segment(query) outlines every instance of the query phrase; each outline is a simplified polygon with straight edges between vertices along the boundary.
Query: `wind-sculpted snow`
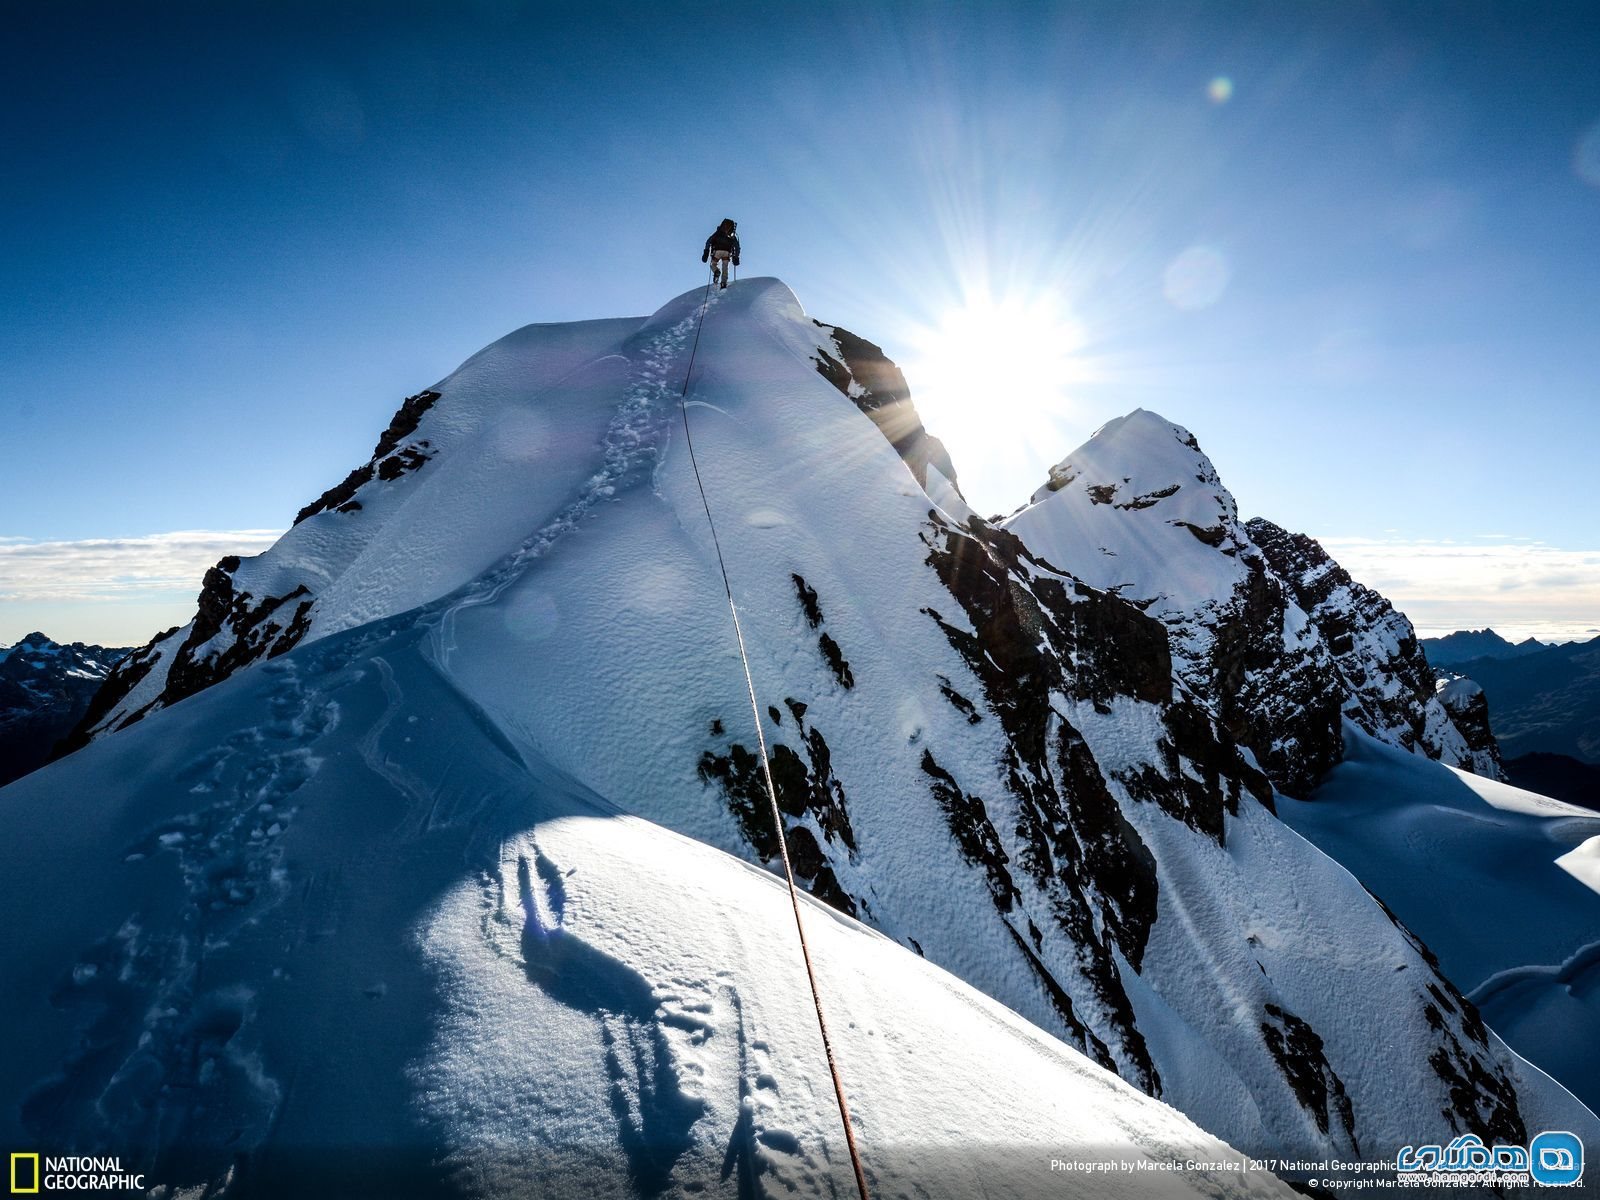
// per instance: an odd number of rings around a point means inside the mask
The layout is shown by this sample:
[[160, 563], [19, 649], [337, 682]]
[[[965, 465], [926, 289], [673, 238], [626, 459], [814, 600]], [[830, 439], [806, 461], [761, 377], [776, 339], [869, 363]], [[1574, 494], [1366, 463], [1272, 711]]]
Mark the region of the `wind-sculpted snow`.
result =
[[[295, 647], [92, 745], [20, 792], [29, 806], [95, 782], [128, 815], [109, 837], [144, 854], [128, 876], [98, 873], [86, 920], [38, 916], [22, 953], [42, 960], [114, 937], [129, 896], [168, 877], [216, 881], [151, 909], [170, 933], [197, 904], [231, 931], [190, 986], [180, 978], [206, 941], [169, 937], [183, 961], [153, 967], [147, 993], [121, 1007], [106, 1054], [79, 1066], [46, 1037], [9, 1079], [79, 1078], [38, 1121], [76, 1122], [141, 1037], [152, 997], [248, 986], [219, 1054], [262, 1083], [238, 1125], [245, 1143], [275, 1114], [244, 1172], [269, 1183], [330, 1141], [320, 1125], [341, 1086], [373, 1100], [337, 1136], [393, 1149], [394, 1176], [507, 1195], [551, 1179], [603, 1194], [673, 1193], [694, 1179], [745, 1195], [848, 1186], [827, 1084], [812, 1056], [813, 1026], [770, 869], [777, 865], [752, 721], [762, 722], [796, 873], [831, 910], [808, 904], [827, 992], [844, 1013], [846, 1078], [884, 1191], [971, 1193], [973, 1180], [1030, 1168], [1039, 1139], [1083, 1150], [1120, 1138], [1119, 1099], [1080, 1104], [1085, 1078], [1114, 1098], [1133, 1095], [1092, 1060], [1258, 1155], [1388, 1154], [1404, 1143], [1545, 1124], [1590, 1128], [1574, 1101], [1511, 1054], [1365, 890], [1276, 819], [1270, 777], [1311, 779], [1338, 754], [1317, 740], [1344, 702], [1329, 654], [1210, 481], [1197, 497], [1161, 463], [1081, 501], [1154, 524], [1146, 569], [1165, 563], [1215, 600], [1210, 627], [1150, 573], [1137, 589], [973, 516], [930, 456], [903, 455], [852, 396], [860, 350], [841, 389], [818, 366], [829, 342], [782, 283], [757, 278], [710, 298], [688, 292], [648, 319], [519, 330], [447, 377], [410, 434], [433, 453], [421, 469], [359, 485], [360, 510], [318, 510], [231, 576], [237, 592], [310, 596], [309, 630]], [[343, 1079], [305, 1062], [284, 1031], [317, 1023], [373, 1056]], [[752, 714], [718, 565], [719, 544], [748, 645], [758, 711]], [[215, 750], [276, 705], [295, 738]], [[146, 653], [133, 705], [159, 693], [172, 637]], [[38, 1018], [46, 985], [37, 971], [14, 1005]], [[941, 967], [1021, 1016], [950, 989]], [[1118, 1182], [1048, 1177], [1051, 1194]], [[691, 469], [678, 402], [683, 393], [700, 471]], [[71, 854], [90, 858], [103, 843], [83, 831]], [[984, 1151], [947, 1167], [941, 1155], [959, 1145]], [[920, 1138], [941, 1165], [908, 1161]]]
[[[1565, 869], [1564, 860], [1600, 836], [1600, 815], [1402, 753], [1351, 730], [1347, 757], [1308, 803], [1286, 804], [1284, 815], [1293, 827], [1347, 867], [1435, 951], [1445, 973], [1467, 993], [1493, 1029], [1525, 1056], [1568, 1086], [1592, 1107], [1599, 1103], [1600, 990], [1593, 949], [1600, 926], [1600, 887]], [[1454, 1005], [1440, 996], [1431, 1003], [1446, 1018]]]
[[[8, 1145], [69, 1146], [74, 1154], [115, 1154], [169, 1194], [269, 1197], [839, 1195], [852, 1186], [785, 893], [773, 876], [616, 810], [539, 759], [523, 757], [418, 651], [417, 631], [400, 622], [328, 638], [211, 690], [0, 793], [8, 837], [0, 847], [0, 892], [12, 935], [2, 992], [9, 1051], [0, 1061], [0, 1135]], [[1151, 1178], [1169, 1195], [1289, 1196], [1288, 1191], [1170, 1109], [1139, 1093], [916, 955], [809, 900], [805, 913], [875, 1196], [1149, 1195]], [[1076, 1179], [1051, 1174], [1050, 1158], [1070, 1154], [1140, 1161], [1234, 1163], [1234, 1168]]]

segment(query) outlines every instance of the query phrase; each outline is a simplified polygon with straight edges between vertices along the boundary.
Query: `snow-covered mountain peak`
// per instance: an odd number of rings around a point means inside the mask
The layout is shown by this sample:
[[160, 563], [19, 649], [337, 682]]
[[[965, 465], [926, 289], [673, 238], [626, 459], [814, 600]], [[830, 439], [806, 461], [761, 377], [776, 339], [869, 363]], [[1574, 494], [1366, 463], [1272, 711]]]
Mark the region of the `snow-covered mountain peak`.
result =
[[1140, 408], [1103, 424], [1088, 440], [1051, 469], [1049, 481], [1034, 493], [1029, 502], [1037, 502], [1064, 488], [1095, 489], [1090, 500], [1127, 510], [1150, 508], [1169, 497], [1175, 499], [1188, 484], [1188, 500], [1198, 490], [1221, 494], [1225, 502], [1229, 499], [1210, 460], [1189, 431], [1153, 411]]
[[1154, 604], [1154, 612], [1186, 610], [1208, 601], [1221, 602], [1231, 593], [1243, 569], [1226, 561], [1249, 542], [1238, 522], [1237, 505], [1191, 432], [1150, 410], [1138, 409], [1107, 423], [1051, 470], [1049, 481], [1032, 495], [1029, 504], [1004, 523], [1041, 556], [1094, 584]]
[[[92, 726], [108, 736], [56, 770], [64, 791], [145, 763], [139, 788], [124, 788], [111, 848], [85, 834], [50, 872], [95, 881], [94, 911], [30, 941], [39, 980], [116, 949], [125, 878], [168, 898], [146, 991], [110, 1017], [126, 1055], [62, 1064], [78, 1032], [32, 992], [18, 1029], [55, 1022], [17, 1078], [68, 1077], [69, 1100], [96, 1095], [98, 1069], [161, 1080], [139, 1049], [147, 1032], [161, 1070], [182, 1070], [191, 1033], [159, 1014], [221, 955], [258, 1000], [239, 1045], [263, 1047], [252, 1077], [299, 1082], [260, 1100], [259, 1141], [315, 1123], [332, 1068], [281, 1037], [322, 995], [253, 979], [264, 968], [349, 982], [303, 932], [347, 910], [336, 847], [366, 841], [328, 826], [365, 814], [395, 845], [359, 858], [371, 884], [407, 897], [412, 863], [433, 897], [460, 892], [448, 1012], [528, 1013], [526, 1036], [494, 1049], [504, 1078], [527, 1081], [582, 990], [537, 958], [564, 898], [634, 975], [602, 967], [625, 992], [625, 1020], [592, 1032], [670, 1050], [685, 990], [670, 974], [656, 995], [650, 946], [737, 942], [746, 900], [732, 884], [685, 927], [626, 893], [631, 865], [593, 880], [597, 837], [570, 842], [544, 799], [564, 789], [760, 866], [778, 861], [753, 724], [760, 721], [796, 875], [812, 894], [1005, 1004], [1091, 1060], [1252, 1151], [1371, 1154], [1418, 1136], [1514, 1136], [1572, 1102], [1500, 1045], [1427, 958], [1354, 881], [1278, 822], [1264, 768], [1281, 789], [1308, 788], [1337, 754], [1343, 691], [1319, 632], [1238, 524], [1232, 500], [1188, 433], [1146, 412], [1108, 426], [1082, 460], [1117, 489], [1103, 501], [1068, 483], [996, 529], [967, 512], [892, 363], [862, 338], [812, 320], [781, 282], [748, 279], [702, 303], [699, 288], [646, 317], [516, 330], [401, 406], [368, 459], [255, 560], [225, 560], [208, 574], [194, 621], [136, 653]], [[608, 1081], [604, 1048], [593, 1054], [595, 1095], [642, 1095], [633, 1064]], [[452, 1129], [483, 1106], [479, 1088], [430, 1093]], [[592, 1106], [595, 1137], [636, 1146], [635, 1117]], [[720, 567], [738, 606], [758, 708], [752, 715]], [[386, 995], [427, 999], [430, 978], [400, 965]], [[440, 1032], [461, 1065], [484, 1035], [470, 1023]], [[729, 1144], [721, 1108], [689, 1141]], [[50, 774], [19, 792], [21, 803], [48, 804]], [[183, 1121], [214, 1110], [173, 1088]], [[42, 887], [35, 873], [0, 876], [19, 895]], [[236, 955], [223, 927], [260, 949]]]
[[1051, 471], [1051, 481], [1003, 524], [1036, 554], [1094, 586], [1129, 600], [1166, 627], [1177, 681], [1211, 708], [1231, 734], [1253, 750], [1278, 789], [1304, 795], [1340, 753], [1338, 686], [1329, 657], [1306, 616], [1272, 574], [1237, 517], [1237, 505], [1191, 432], [1156, 413], [1141, 409], [1106, 424]]

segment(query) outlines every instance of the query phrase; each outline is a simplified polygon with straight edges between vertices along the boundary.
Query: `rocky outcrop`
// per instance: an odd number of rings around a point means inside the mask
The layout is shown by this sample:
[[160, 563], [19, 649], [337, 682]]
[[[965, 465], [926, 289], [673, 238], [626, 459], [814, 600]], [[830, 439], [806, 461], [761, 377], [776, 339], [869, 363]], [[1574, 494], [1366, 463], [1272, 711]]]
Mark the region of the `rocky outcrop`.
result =
[[133, 725], [152, 712], [209, 688], [250, 663], [283, 654], [299, 642], [309, 630], [313, 600], [308, 587], [301, 585], [282, 595], [258, 597], [235, 586], [234, 574], [242, 564], [239, 556], [227, 556], [205, 574], [194, 620], [184, 628], [167, 630], [124, 659], [100, 687], [81, 719], [54, 750], [55, 759], [77, 750], [96, 735]]
[[1005, 524], [1044, 559], [1128, 600], [1162, 622], [1171, 640], [1175, 682], [1205, 704], [1232, 738], [1250, 749], [1278, 791], [1303, 799], [1342, 755], [1341, 720], [1347, 719], [1382, 740], [1494, 778], [1501, 772], [1487, 729], [1466, 736], [1434, 693], [1435, 679], [1409, 622], [1380, 594], [1356, 582], [1310, 538], [1294, 535], [1263, 519], [1241, 522], [1235, 502], [1191, 432], [1141, 409], [1110, 423], [1050, 472], [1047, 482]]
[[[1249, 535], [1319, 629], [1331, 653], [1343, 693], [1345, 715], [1364, 730], [1385, 741], [1491, 778], [1502, 778], [1499, 757], [1480, 689], [1476, 703], [1464, 690], [1453, 707], [1438, 690], [1438, 682], [1409, 620], [1380, 594], [1354, 580], [1313, 538], [1289, 532], [1263, 518], [1252, 518], [1247, 524]], [[1469, 733], [1456, 718], [1457, 711], [1473, 727]]]
[[1471, 756], [1471, 764], [1456, 764], [1487, 777], [1505, 779], [1505, 774], [1498, 746], [1491, 727], [1488, 702], [1482, 687], [1466, 677], [1439, 678], [1436, 693], [1456, 730], [1460, 733]]
[[928, 433], [911, 399], [910, 388], [897, 365], [878, 346], [842, 328], [815, 322], [827, 345], [817, 347], [816, 369], [866, 414], [901, 455], [923, 488], [929, 488], [928, 468], [931, 464], [959, 494], [955, 469], [943, 442]]
[[429, 390], [407, 398], [382, 434], [368, 463], [356, 468], [340, 483], [300, 510], [294, 520], [295, 525], [320, 512], [332, 510], [343, 512], [357, 511], [363, 506], [356, 497], [361, 488], [376, 478], [388, 482], [420, 467], [432, 457], [430, 440], [401, 444], [418, 428], [423, 416], [441, 397], [441, 393]]
[[1493, 715], [1495, 737], [1504, 756], [1517, 757], [1533, 752], [1566, 755], [1583, 762], [1600, 763], [1600, 637], [1584, 641], [1553, 645], [1525, 654], [1478, 658], [1449, 667], [1449, 674], [1464, 674], [1483, 688]]
[[[248, 665], [283, 654], [304, 639], [313, 627], [317, 597], [312, 575], [292, 579], [284, 586], [266, 589], [240, 581], [241, 569], [250, 565], [238, 556], [226, 556], [206, 572], [197, 601], [196, 617], [186, 626], [163, 632], [129, 656], [101, 683], [91, 702], [52, 753], [58, 758], [79, 748], [97, 736], [135, 724], [149, 714], [205, 690]], [[321, 514], [339, 514], [341, 519], [361, 511], [369, 488], [391, 484], [425, 465], [436, 453], [431, 439], [412, 438], [443, 393], [429, 389], [405, 399], [381, 435], [369, 460], [297, 513], [295, 527]]]

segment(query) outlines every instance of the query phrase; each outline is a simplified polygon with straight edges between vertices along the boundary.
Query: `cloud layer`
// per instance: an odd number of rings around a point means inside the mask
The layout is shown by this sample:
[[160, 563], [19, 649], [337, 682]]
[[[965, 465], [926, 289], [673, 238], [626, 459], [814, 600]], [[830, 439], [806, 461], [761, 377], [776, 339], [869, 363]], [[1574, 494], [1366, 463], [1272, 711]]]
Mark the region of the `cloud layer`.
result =
[[0, 537], [0, 603], [107, 602], [161, 598], [176, 589], [197, 596], [205, 570], [228, 553], [246, 556], [260, 553], [281, 536], [281, 530], [188, 530], [134, 537], [42, 542], [20, 537]]
[[[1600, 634], [1600, 550], [1570, 550], [1507, 535], [1487, 534], [1468, 542], [1336, 536], [1318, 538], [1326, 549], [1360, 581], [1380, 591], [1409, 616], [1422, 636], [1438, 636], [1458, 629], [1492, 627], [1512, 640], [1533, 636], [1548, 641], [1592, 638]], [[38, 627], [58, 638], [113, 641], [144, 640], [148, 633], [132, 638], [131, 631], [188, 620], [205, 570], [226, 554], [253, 555], [267, 549], [282, 533], [278, 530], [186, 530], [137, 537], [52, 541], [0, 536], [0, 644], [7, 644]]]
[[1538, 541], [1501, 534], [1485, 534], [1468, 542], [1328, 536], [1317, 539], [1356, 579], [1384, 594], [1414, 622], [1421, 636], [1438, 636], [1460, 629], [1492, 628], [1514, 641], [1531, 636], [1547, 641], [1588, 639], [1600, 634], [1600, 550], [1568, 550]]
[[254, 555], [269, 547], [282, 533], [276, 530], [187, 530], [136, 537], [56, 541], [0, 536], [0, 645], [9, 645], [36, 629], [60, 641], [82, 641], [111, 646], [140, 645], [160, 630], [186, 623], [193, 615], [205, 571], [227, 554]]

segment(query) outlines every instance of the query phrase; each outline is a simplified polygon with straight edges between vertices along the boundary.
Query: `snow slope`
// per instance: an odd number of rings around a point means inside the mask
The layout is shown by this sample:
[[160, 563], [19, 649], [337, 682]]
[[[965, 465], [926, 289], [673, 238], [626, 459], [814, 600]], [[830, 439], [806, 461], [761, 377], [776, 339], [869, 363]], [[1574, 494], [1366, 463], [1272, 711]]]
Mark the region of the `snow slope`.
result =
[[1593, 1109], [1600, 1105], [1600, 871], [1600, 814], [1404, 754], [1349, 727], [1346, 758], [1308, 802], [1280, 801], [1282, 819], [1350, 870], [1435, 952], [1445, 972], [1470, 996], [1488, 1021], [1512, 1046], [1569, 1087]]
[[[784, 889], [773, 875], [615, 809], [549, 765], [514, 748], [416, 650], [415, 631], [374, 629], [326, 640], [252, 672], [1, 792], [0, 893], [10, 937], [2, 998], [9, 1036], [0, 1074], [3, 1143], [117, 1155], [164, 1186], [194, 1187], [232, 1177], [231, 1195], [676, 1195], [842, 1195], [853, 1187]], [[1092, 1178], [1050, 1173], [1052, 1156], [1242, 1163], [1236, 1152], [937, 967], [813, 900], [805, 914], [875, 1195], [1287, 1195], [1271, 1176], [1227, 1169]]]
[[[1593, 1133], [1593, 1117], [1505, 1048], [1355, 881], [1272, 815], [1273, 792], [1169, 651], [1169, 626], [967, 512], [925, 438], [909, 437], [904, 458], [863, 408], [867, 393], [833, 329], [811, 321], [781, 282], [756, 279], [711, 299], [688, 381], [688, 414], [703, 482], [742, 615], [791, 851], [808, 890], [985, 993], [1234, 1145], [1265, 1155], [1377, 1154], [1465, 1130], [1508, 1139], [1554, 1124]], [[563, 781], [626, 812], [755, 863], [776, 859], [714, 544], [676, 409], [702, 309], [690, 292], [647, 319], [519, 330], [403, 406], [368, 464], [326, 495], [264, 556], [217, 568], [192, 627], [144, 649], [97, 727], [123, 729], [81, 752], [90, 765], [135, 732], [195, 771], [190, 787], [214, 786], [199, 706], [264, 672], [294, 673], [344, 639], [385, 638], [379, 677], [410, 697], [426, 682], [504, 752], [498, 770]], [[353, 709], [319, 684], [317, 712], [340, 711], [336, 727], [290, 718], [265, 776], [287, 780], [376, 754], [397, 727], [375, 707]], [[429, 756], [400, 775], [420, 812], [447, 815], [482, 798], [484, 754], [436, 731], [418, 730]], [[202, 907], [250, 903], [253, 884], [206, 864], [197, 877], [218, 881]], [[1270, 679], [1322, 678], [1311, 657], [1257, 677], [1264, 703]], [[435, 868], [417, 863], [391, 880], [409, 903]], [[285, 881], [314, 889], [340, 872], [309, 873], [289, 862]], [[36, 786], [67, 789], [70, 759]], [[635, 938], [674, 926], [669, 904]], [[1282, 600], [1274, 636], [1283, 647], [1290, 604]]]

